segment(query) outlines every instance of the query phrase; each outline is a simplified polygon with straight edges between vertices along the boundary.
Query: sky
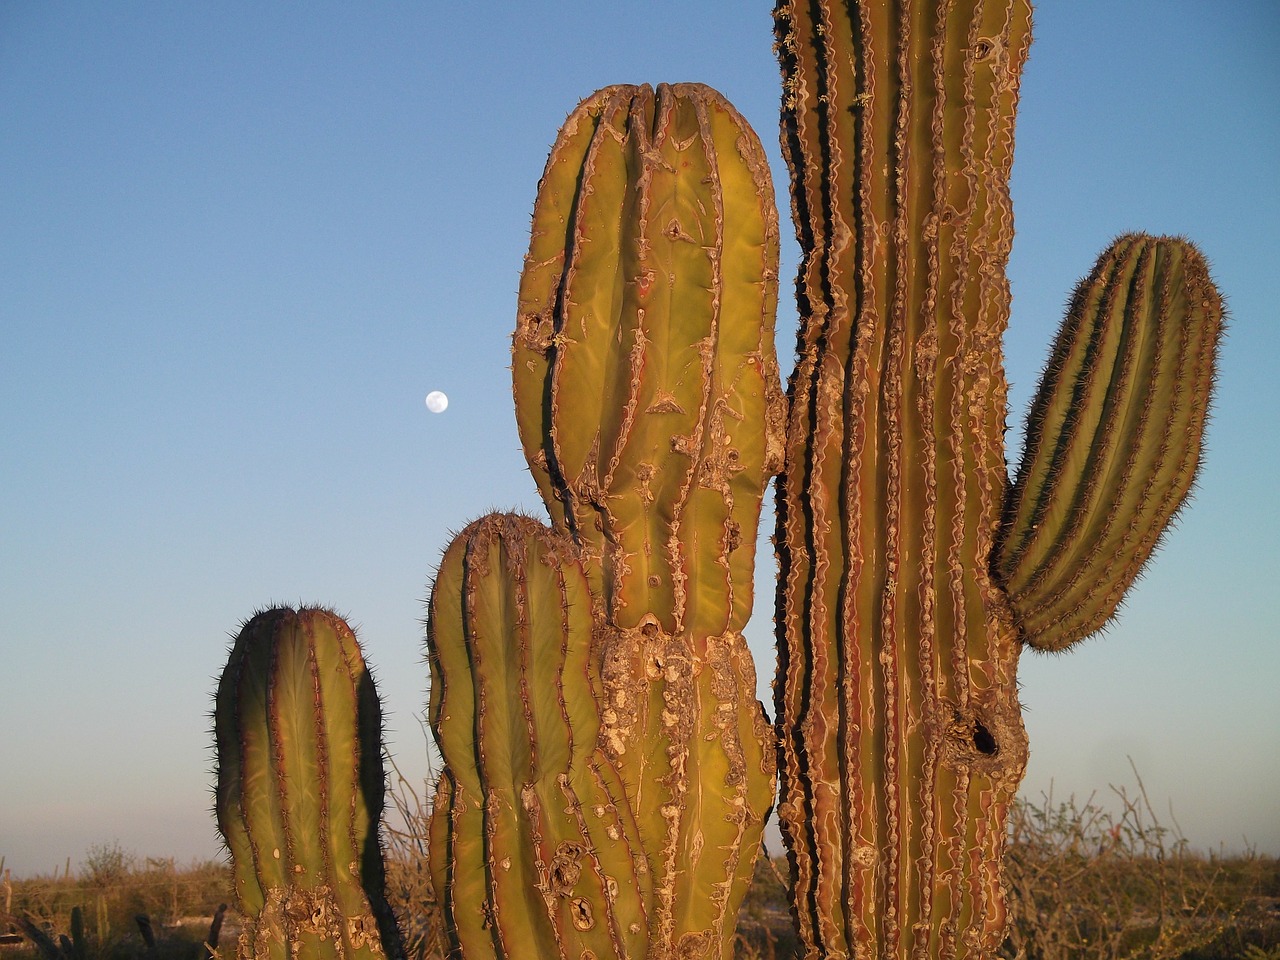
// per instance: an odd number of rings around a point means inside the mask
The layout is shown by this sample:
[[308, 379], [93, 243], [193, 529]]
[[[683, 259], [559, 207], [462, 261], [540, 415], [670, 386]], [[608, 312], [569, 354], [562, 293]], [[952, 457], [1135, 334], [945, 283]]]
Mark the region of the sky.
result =
[[[491, 508], [543, 512], [516, 438], [507, 366], [518, 282], [536, 185], [559, 124], [579, 100], [610, 82], [702, 81], [720, 89], [756, 128], [769, 154], [786, 224], [786, 178], [777, 143], [778, 80], [768, 4], [702, 0], [524, 2], [519, 4], [162, 2], [0, 1], [0, 856], [17, 877], [55, 872], [101, 843], [182, 863], [219, 855], [210, 809], [212, 692], [238, 624], [266, 604], [317, 602], [339, 609], [357, 626], [384, 699], [389, 747], [410, 783], [426, 777], [422, 600], [450, 533]], [[1189, 236], [1208, 256], [1232, 315], [1199, 491], [1112, 627], [1063, 656], [1024, 655], [1020, 673], [1031, 751], [1024, 795], [1107, 799], [1110, 785], [1133, 787], [1135, 766], [1161, 819], [1202, 849], [1280, 851], [1280, 638], [1275, 607], [1278, 558], [1280, 219], [1280, 10], [1272, 0], [1042, 0], [1022, 91], [1013, 185], [1017, 234], [1009, 269], [1015, 299], [1005, 355], [1011, 389], [1009, 458], [1016, 462], [1022, 416], [1070, 290], [1113, 236], [1134, 229]], [[766, 701], [773, 667], [770, 555], [762, 550], [750, 638]], [[786, 227], [778, 343], [785, 376], [794, 353], [796, 243]], [[423, 401], [435, 389], [449, 395], [448, 411], [433, 415]]]

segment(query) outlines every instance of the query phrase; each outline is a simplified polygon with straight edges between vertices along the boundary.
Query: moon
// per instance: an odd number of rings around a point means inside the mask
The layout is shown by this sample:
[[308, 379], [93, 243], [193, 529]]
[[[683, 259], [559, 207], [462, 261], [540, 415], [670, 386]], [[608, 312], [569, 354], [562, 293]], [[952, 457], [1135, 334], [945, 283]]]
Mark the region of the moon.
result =
[[449, 400], [446, 394], [440, 391], [433, 391], [428, 393], [425, 399], [425, 404], [429, 411], [436, 414], [444, 412], [447, 408]]

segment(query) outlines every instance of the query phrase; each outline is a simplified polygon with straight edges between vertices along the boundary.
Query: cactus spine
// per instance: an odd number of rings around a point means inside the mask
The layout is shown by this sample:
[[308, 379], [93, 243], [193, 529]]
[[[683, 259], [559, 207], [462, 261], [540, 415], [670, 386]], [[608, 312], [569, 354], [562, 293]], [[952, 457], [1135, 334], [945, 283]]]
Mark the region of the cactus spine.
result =
[[[1058, 648], [1107, 619], [1190, 484], [1208, 395], [1221, 309], [1197, 255], [1185, 244], [1136, 238], [1120, 242], [1078, 294], [1035, 408], [1026, 464], [1007, 508], [1003, 436], [1007, 398], [1000, 349], [1011, 300], [1004, 270], [1014, 232], [1008, 186], [1019, 78], [1031, 38], [1028, 0], [836, 3], [783, 0], [777, 10], [778, 46], [784, 81], [782, 136], [801, 252], [799, 358], [790, 382], [786, 467], [779, 488], [779, 675], [776, 692], [782, 746], [780, 819], [793, 868], [793, 907], [808, 957], [991, 956], [1000, 943], [1005, 914], [1000, 877], [1006, 811], [1025, 767], [1026, 740], [1016, 696], [1016, 668], [1023, 639]], [[1172, 422], [1152, 413], [1172, 406]]]
[[342, 619], [327, 610], [278, 608], [263, 611], [245, 623], [235, 641], [217, 690], [214, 715], [217, 758], [216, 812], [219, 829], [233, 858], [235, 894], [246, 924], [237, 949], [241, 960], [272, 958], [379, 958], [399, 955], [399, 940], [383, 890], [383, 861], [376, 831], [384, 800], [380, 705], [355, 635]]

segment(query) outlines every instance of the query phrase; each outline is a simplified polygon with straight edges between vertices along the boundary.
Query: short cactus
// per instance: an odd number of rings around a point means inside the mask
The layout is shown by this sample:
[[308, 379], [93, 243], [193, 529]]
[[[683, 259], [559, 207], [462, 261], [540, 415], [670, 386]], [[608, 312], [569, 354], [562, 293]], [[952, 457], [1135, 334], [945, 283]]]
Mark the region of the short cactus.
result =
[[490, 515], [470, 525], [450, 545], [439, 568], [430, 603], [428, 638], [432, 678], [429, 717], [446, 765], [434, 805], [430, 861], [436, 888], [442, 892], [447, 926], [466, 957], [497, 956], [644, 957], [652, 886], [630, 809], [615, 770], [599, 746], [599, 666], [592, 650], [592, 604], [575, 545], [532, 520], [515, 515]]
[[[629, 873], [648, 922], [642, 953], [633, 941], [611, 944], [616, 956], [728, 957], [738, 908], [750, 879], [773, 789], [774, 746], [755, 692], [755, 671], [741, 631], [751, 611], [755, 538], [765, 485], [780, 464], [783, 403], [773, 346], [778, 240], [770, 180], [758, 140], [727, 101], [705, 86], [610, 87], [585, 100], [563, 126], [540, 185], [513, 346], [514, 393], [521, 439], [560, 543], [544, 555], [585, 574], [591, 603], [569, 608], [592, 643], [590, 683], [577, 668], [559, 700], [582, 711], [573, 736], [596, 725], [601, 754], [620, 779], [618, 832], [634, 819], [630, 866], [623, 857], [603, 875], [617, 879]], [[518, 845], [529, 826], [489, 817], [490, 791], [540, 782], [524, 764], [487, 781], [488, 755], [496, 750], [529, 755], [552, 730], [464, 723], [456, 729], [442, 719], [480, 711], [448, 705], [433, 712], [446, 764], [442, 790], [454, 812], [433, 826], [434, 848], [452, 842], [470, 861], [443, 849], [436, 875], [458, 908], [487, 896], [489, 927], [469, 938], [455, 917], [457, 940], [468, 957], [486, 937], [504, 936], [502, 955], [547, 956], [548, 936], [515, 941], [502, 935], [503, 898], [494, 878], [493, 851]], [[471, 671], [477, 692], [488, 680], [483, 632], [456, 622], [459, 558], [501, 540], [504, 562], [491, 587], [516, 597], [537, 564], [510, 559], [550, 536], [527, 529], [517, 537], [512, 518], [489, 518], [454, 542], [432, 592], [433, 656], [446, 704]], [[462, 638], [449, 659], [444, 635]], [[593, 804], [608, 808], [613, 788]]]
[[327, 610], [275, 608], [256, 614], [239, 631], [217, 689], [214, 717], [217, 758], [216, 811], [218, 825], [233, 860], [235, 895], [245, 924], [236, 955], [242, 960], [345, 957], [369, 960], [400, 956], [399, 938], [383, 889], [383, 859], [376, 832], [384, 801], [380, 704], [354, 633], [340, 617]]
[[779, 489], [779, 675], [776, 690], [782, 747], [780, 820], [791, 858], [794, 908], [807, 957], [991, 956], [1000, 943], [1005, 917], [1000, 871], [1008, 806], [1023, 775], [1027, 747], [1017, 699], [1016, 670], [1023, 641], [1056, 650], [1107, 620], [1185, 494], [1196, 465], [1222, 309], [1198, 254], [1186, 243], [1132, 236], [1118, 241], [1077, 295], [1032, 414], [1026, 461], [1008, 498], [1003, 444], [1007, 397], [1000, 348], [1011, 302], [1004, 270], [1014, 233], [1008, 186], [1020, 71], [1030, 43], [1031, 9], [1027, 0], [930, 4], [781, 0], [776, 14], [784, 90], [782, 134], [801, 249], [799, 349], [790, 385], [787, 462]]

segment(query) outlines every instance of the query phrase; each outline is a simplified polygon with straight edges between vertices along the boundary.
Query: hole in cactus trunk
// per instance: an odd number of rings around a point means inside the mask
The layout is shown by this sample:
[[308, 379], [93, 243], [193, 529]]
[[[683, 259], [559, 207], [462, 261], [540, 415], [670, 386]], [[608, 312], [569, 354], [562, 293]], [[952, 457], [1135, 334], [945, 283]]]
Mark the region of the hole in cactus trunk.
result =
[[998, 745], [993, 735], [981, 721], [977, 720], [974, 724], [973, 735], [973, 746], [980, 753], [987, 756], [996, 756], [999, 751]]

